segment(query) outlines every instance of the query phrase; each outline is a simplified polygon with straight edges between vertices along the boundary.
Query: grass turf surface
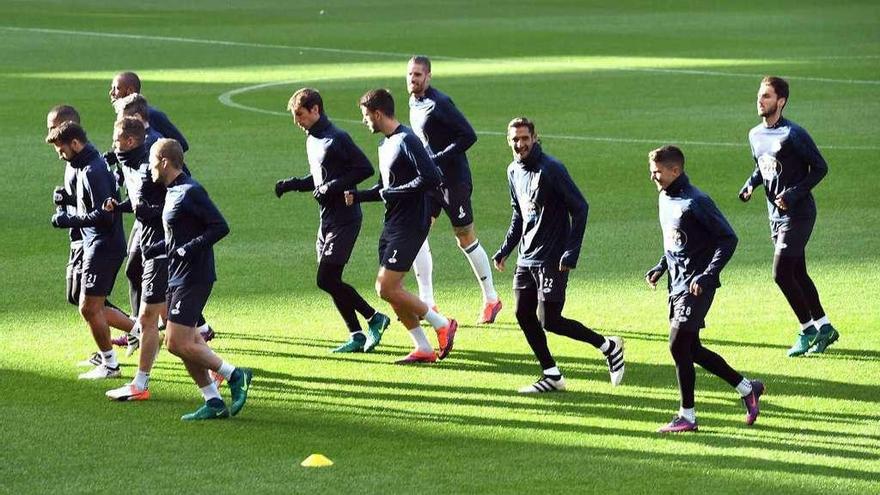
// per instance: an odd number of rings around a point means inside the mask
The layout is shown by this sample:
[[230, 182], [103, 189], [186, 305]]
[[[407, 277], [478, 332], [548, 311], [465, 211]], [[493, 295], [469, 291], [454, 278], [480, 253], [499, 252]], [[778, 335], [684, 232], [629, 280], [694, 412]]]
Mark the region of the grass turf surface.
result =
[[[880, 490], [880, 430], [877, 410], [880, 388], [878, 185], [872, 177], [880, 108], [880, 7], [871, 2], [774, 4], [773, 10], [737, 1], [710, 8], [697, 3], [620, 1], [613, 9], [568, 1], [519, 5], [497, 2], [325, 2], [297, 7], [271, 0], [221, 6], [209, 3], [2, 2], [0, 84], [3, 159], [0, 186], [0, 270], [3, 274], [0, 339], [0, 411], [4, 448], [0, 454], [0, 492], [107, 492], [125, 484], [128, 491], [395, 492], [430, 490], [453, 492], [685, 492], [868, 493]], [[581, 344], [550, 336], [550, 345], [569, 381], [570, 393], [522, 398], [513, 392], [539, 372], [513, 317], [510, 270], [495, 277], [506, 308], [492, 328], [471, 327], [480, 305], [476, 284], [442, 217], [431, 236], [440, 309], [464, 322], [449, 360], [429, 368], [400, 368], [389, 363], [408, 350], [409, 338], [398, 324], [392, 327], [376, 354], [336, 356], [327, 352], [346, 335], [328, 297], [314, 288], [316, 208], [309, 195], [272, 196], [274, 180], [307, 171], [302, 134], [283, 113], [290, 92], [307, 83], [322, 90], [330, 117], [350, 132], [375, 164], [376, 139], [358, 124], [357, 97], [373, 86], [392, 88], [405, 123], [404, 63], [411, 52], [435, 56], [434, 85], [452, 96], [481, 136], [469, 155], [474, 174], [477, 233], [490, 253], [501, 241], [510, 216], [503, 169], [511, 158], [501, 133], [510, 117], [523, 114], [536, 120], [547, 151], [565, 162], [592, 205], [583, 253], [568, 292], [567, 316], [628, 340], [625, 386], [611, 389], [600, 353]], [[216, 247], [219, 279], [206, 312], [220, 335], [213, 346], [225, 359], [257, 370], [251, 398], [243, 414], [230, 421], [191, 425], [176, 419], [198, 405], [199, 396], [178, 360], [163, 352], [153, 373], [151, 402], [110, 404], [102, 392], [120, 382], [78, 383], [72, 364], [92, 351], [91, 338], [73, 308], [62, 301], [66, 236], [49, 228], [50, 190], [61, 181], [62, 165], [42, 141], [45, 111], [61, 101], [75, 105], [98, 148], [108, 148], [113, 118], [105, 95], [113, 73], [126, 68], [141, 73], [147, 98], [168, 113], [192, 144], [186, 160], [229, 220], [233, 233]], [[739, 399], [722, 381], [698, 371], [697, 406], [702, 431], [696, 435], [659, 437], [652, 431], [677, 409], [677, 389], [667, 345], [665, 294], [646, 290], [640, 276], [662, 254], [654, 188], [647, 178], [646, 152], [668, 141], [683, 144], [692, 181], [713, 196], [740, 236], [739, 249], [727, 269], [702, 339], [746, 376], [763, 379], [769, 388], [758, 425], [746, 428]], [[796, 322], [771, 278], [766, 212], [761, 200], [742, 205], [734, 196], [752, 168], [745, 132], [757, 122], [753, 101], [762, 73], [790, 75], [793, 96], [785, 115], [809, 129], [831, 167], [816, 193], [820, 216], [809, 248], [810, 270], [842, 339], [823, 357], [786, 359]], [[367, 205], [361, 237], [345, 278], [384, 311], [371, 289], [382, 206]], [[323, 471], [300, 468], [297, 462], [317, 451], [337, 462]], [[125, 276], [120, 275], [112, 300], [126, 307]], [[125, 377], [133, 376], [136, 361], [123, 358]], [[138, 473], [132, 485], [124, 475], [129, 465]]]

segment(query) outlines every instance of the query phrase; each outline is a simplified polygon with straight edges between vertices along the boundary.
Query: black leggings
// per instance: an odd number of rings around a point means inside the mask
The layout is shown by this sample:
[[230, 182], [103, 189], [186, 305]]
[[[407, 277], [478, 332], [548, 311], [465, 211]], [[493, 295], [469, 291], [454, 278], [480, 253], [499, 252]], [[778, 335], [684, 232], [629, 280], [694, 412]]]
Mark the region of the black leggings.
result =
[[317, 278], [317, 286], [331, 296], [336, 307], [346, 324], [350, 332], [362, 331], [355, 312], [359, 313], [366, 319], [371, 318], [376, 312], [374, 308], [367, 303], [353, 287], [342, 281], [343, 265], [321, 262], [318, 267]]
[[698, 364], [703, 368], [721, 378], [734, 388], [743, 380], [743, 376], [730, 367], [721, 356], [702, 346], [698, 331], [680, 329], [674, 325], [670, 330], [670, 351], [675, 362], [681, 398], [681, 407], [689, 409], [694, 407], [695, 374], [694, 363]]
[[131, 309], [133, 315], [138, 315], [141, 302], [141, 290], [143, 274], [143, 259], [141, 249], [128, 252], [128, 259], [126, 264], [125, 271], [129, 284], [129, 294]]
[[598, 348], [605, 342], [604, 337], [577, 321], [565, 318], [561, 315], [565, 301], [559, 302], [539, 301], [536, 289], [514, 289], [516, 300], [516, 317], [530, 347], [544, 370], [556, 366], [556, 362], [549, 351], [545, 331], [565, 336], [580, 341], [586, 342]]
[[806, 323], [812, 319], [816, 320], [825, 316], [825, 312], [821, 305], [818, 292], [812, 280], [807, 273], [806, 267], [805, 256], [795, 256], [797, 257], [774, 255], [773, 272], [774, 279], [794, 312], [800, 323]]

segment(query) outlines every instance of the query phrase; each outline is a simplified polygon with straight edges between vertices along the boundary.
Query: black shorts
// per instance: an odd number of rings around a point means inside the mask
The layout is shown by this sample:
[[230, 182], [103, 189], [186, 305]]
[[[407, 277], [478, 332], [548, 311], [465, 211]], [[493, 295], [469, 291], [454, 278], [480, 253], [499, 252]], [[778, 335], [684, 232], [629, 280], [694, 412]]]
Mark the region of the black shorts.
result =
[[704, 290], [700, 296], [695, 296], [689, 292], [685, 292], [668, 298], [670, 327], [674, 330], [696, 332], [705, 327], [705, 318], [712, 304], [715, 293], [715, 289]]
[[158, 304], [166, 301], [166, 297], [168, 290], [168, 260], [165, 256], [148, 260], [144, 260], [141, 288], [141, 300], [146, 304]]
[[84, 253], [80, 283], [81, 289], [88, 296], [109, 296], [113, 288], [117, 274], [124, 260], [124, 253], [106, 253], [94, 252]]
[[442, 210], [445, 211], [453, 227], [463, 227], [472, 224], [474, 220], [471, 202], [472, 186], [471, 182], [463, 182], [449, 186], [442, 186], [430, 195], [430, 212], [432, 218], [437, 218]]
[[68, 302], [78, 307], [80, 295], [80, 285], [84, 252], [81, 241], [70, 245], [69, 258], [66, 270], [66, 294]]
[[211, 293], [213, 285], [212, 283], [196, 284], [172, 286], [168, 288], [167, 296], [168, 306], [168, 321], [189, 327], [195, 327]]
[[797, 257], [804, 256], [806, 246], [811, 236], [816, 219], [812, 218], [770, 222], [771, 235], [775, 248], [774, 254], [781, 256], [793, 256]]
[[338, 265], [345, 265], [349, 260], [354, 249], [361, 227], [361, 221], [356, 221], [342, 225], [320, 225], [317, 236], [316, 245], [317, 258], [319, 263], [326, 263]]
[[556, 302], [564, 302], [568, 279], [569, 272], [560, 272], [557, 267], [527, 267], [517, 266], [513, 280], [513, 290], [536, 290], [539, 301]]
[[410, 228], [386, 225], [381, 234], [379, 241], [378, 252], [379, 262], [381, 266], [389, 270], [400, 272], [408, 272], [411, 268], [416, 256], [424, 243], [428, 235], [428, 229]]

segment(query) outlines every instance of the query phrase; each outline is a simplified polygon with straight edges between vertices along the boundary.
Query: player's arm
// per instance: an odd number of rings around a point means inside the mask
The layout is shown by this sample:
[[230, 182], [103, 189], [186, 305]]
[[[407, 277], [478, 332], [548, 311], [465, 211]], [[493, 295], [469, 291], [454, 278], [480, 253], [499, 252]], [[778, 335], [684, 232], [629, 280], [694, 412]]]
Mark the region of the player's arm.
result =
[[315, 192], [316, 198], [319, 193], [323, 196], [335, 196], [342, 193], [347, 190], [355, 189], [357, 185], [374, 174], [374, 170], [369, 160], [359, 147], [356, 146], [348, 134], [342, 134], [335, 141], [337, 144], [340, 157], [346, 164], [345, 172], [340, 177], [323, 183]]
[[505, 261], [509, 256], [521, 240], [522, 236], [523, 222], [520, 207], [512, 181], [509, 180], [512, 213], [510, 225], [501, 246], [493, 256], [493, 260], [495, 265], [498, 270], [503, 270]]
[[384, 184], [381, 175], [380, 175], [376, 184], [372, 188], [365, 190], [359, 190], [353, 189], [345, 191], [344, 193], [346, 205], [350, 206], [355, 203], [366, 202], [375, 202], [382, 201], [381, 191], [384, 189]]
[[204, 226], [204, 230], [202, 234], [194, 238], [177, 249], [175, 255], [182, 258], [188, 258], [194, 253], [210, 248], [228, 234], [230, 230], [227, 222], [203, 188], [196, 187], [188, 191], [186, 200], [189, 204], [189, 209]]
[[463, 154], [475, 144], [477, 140], [477, 136], [474, 130], [462, 113], [458, 109], [452, 101], [448, 99], [442, 103], [442, 110], [439, 116], [450, 132], [453, 137], [452, 142], [444, 149], [435, 152], [432, 158], [435, 162], [440, 162], [448, 156], [453, 156], [457, 154]]
[[763, 178], [758, 165], [758, 161], [752, 148], [752, 156], [755, 166], [752, 173], [739, 191], [739, 197], [741, 201], [745, 202], [749, 201], [755, 188], [764, 183], [763, 182]]
[[711, 235], [716, 247], [712, 259], [702, 274], [697, 276], [693, 283], [705, 288], [714, 288], [720, 286], [720, 273], [732, 257], [738, 243], [738, 239], [733, 229], [711, 199], [707, 197], [700, 197], [694, 203], [693, 211], [701, 226]]
[[668, 262], [665, 253], [660, 259], [657, 265], [648, 270], [645, 275], [645, 279], [649, 286], [654, 290], [660, 278], [667, 272], [668, 268]]
[[564, 166], [560, 165], [554, 172], [547, 182], [562, 200], [571, 218], [571, 230], [562, 256], [560, 260], [560, 268], [572, 269], [576, 267], [581, 248], [588, 216], [588, 203]]
[[284, 194], [291, 191], [305, 192], [315, 190], [314, 182], [311, 174], [301, 177], [291, 177], [284, 179], [278, 180], [275, 185], [275, 195], [280, 198]]
[[804, 129], [798, 128], [793, 140], [794, 149], [800, 158], [809, 164], [809, 170], [806, 176], [797, 184], [785, 190], [780, 196], [786, 206], [790, 208], [809, 194], [814, 187], [828, 174], [828, 166], [811, 137]]
[[420, 141], [414, 136], [407, 134], [402, 142], [402, 150], [408, 157], [415, 166], [417, 174], [413, 180], [395, 187], [387, 187], [381, 191], [382, 198], [388, 199], [405, 197], [423, 193], [423, 191], [435, 188], [441, 184], [441, 176], [439, 170], [427, 153]]
[[180, 145], [184, 153], [187, 152], [189, 148], [187, 140], [179, 130], [164, 113], [151, 108], [149, 114], [150, 125], [160, 134], [164, 137], [176, 140]]
[[60, 228], [106, 227], [112, 226], [115, 213], [104, 209], [103, 205], [107, 199], [114, 199], [115, 186], [112, 175], [107, 169], [102, 171], [90, 166], [83, 176], [83, 187], [92, 199], [93, 209], [83, 214], [73, 215], [63, 212], [56, 213], [52, 220], [53, 226]]

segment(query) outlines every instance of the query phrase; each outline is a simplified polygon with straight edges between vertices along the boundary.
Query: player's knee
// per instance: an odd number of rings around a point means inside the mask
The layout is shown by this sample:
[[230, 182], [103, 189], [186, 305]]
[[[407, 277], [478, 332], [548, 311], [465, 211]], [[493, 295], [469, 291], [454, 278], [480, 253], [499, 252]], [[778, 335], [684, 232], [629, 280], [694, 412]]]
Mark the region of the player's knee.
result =
[[85, 320], [89, 321], [97, 317], [99, 313], [103, 311], [103, 306], [94, 304], [90, 301], [82, 301], [79, 305], [79, 311], [81, 315]]
[[394, 302], [396, 298], [396, 287], [390, 286], [390, 284], [381, 283], [377, 283], [376, 287], [378, 296], [383, 300], [387, 302]]
[[319, 272], [316, 278], [316, 283], [319, 288], [327, 293], [331, 293], [336, 285], [336, 281], [324, 273]]
[[171, 338], [166, 337], [166, 345], [169, 352], [174, 355], [181, 358], [185, 358], [187, 356], [188, 344], [177, 339]]

